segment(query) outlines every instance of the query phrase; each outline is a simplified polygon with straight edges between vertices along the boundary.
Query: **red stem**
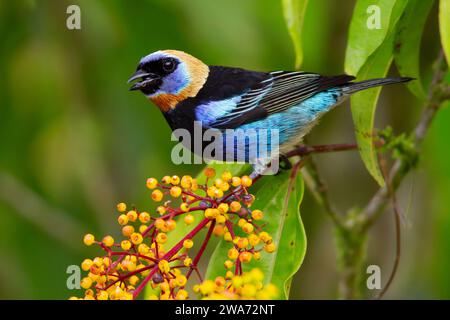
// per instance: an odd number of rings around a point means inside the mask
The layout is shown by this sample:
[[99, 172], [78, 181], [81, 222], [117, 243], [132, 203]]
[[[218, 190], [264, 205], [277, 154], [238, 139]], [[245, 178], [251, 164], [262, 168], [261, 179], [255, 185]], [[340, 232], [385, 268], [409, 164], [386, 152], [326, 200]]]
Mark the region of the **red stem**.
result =
[[189, 270], [186, 275], [186, 277], [188, 280], [193, 270], [197, 268], [197, 265], [203, 254], [211, 237], [213, 230], [215, 226], [216, 221], [214, 220], [213, 220], [210, 227], [209, 228], [205, 238], [198, 252], [193, 261], [192, 266]]
[[[179, 215], [181, 215], [185, 213], [187, 213], [179, 209], [171, 213], [169, 213], [158, 218], [164, 220], [169, 218], [173, 218]], [[192, 212], [200, 210], [205, 210], [209, 207], [205, 206], [198, 206], [194, 207], [188, 209], [190, 210], [186, 212]], [[145, 237], [148, 233], [154, 226], [154, 222], [152, 222], [142, 234], [143, 237]]]
[[[171, 260], [169, 259], [178, 252], [182, 247], [185, 240], [190, 239], [195, 236], [198, 232], [200, 232], [203, 227], [210, 221], [208, 218], [205, 218], [191, 231], [184, 237], [170, 250], [165, 254], [161, 260]], [[133, 294], [133, 298], [136, 298], [151, 279], [152, 277], [158, 269], [158, 265], [155, 265], [155, 266], [152, 270], [149, 275], [147, 275], [141, 283], [136, 289]]]

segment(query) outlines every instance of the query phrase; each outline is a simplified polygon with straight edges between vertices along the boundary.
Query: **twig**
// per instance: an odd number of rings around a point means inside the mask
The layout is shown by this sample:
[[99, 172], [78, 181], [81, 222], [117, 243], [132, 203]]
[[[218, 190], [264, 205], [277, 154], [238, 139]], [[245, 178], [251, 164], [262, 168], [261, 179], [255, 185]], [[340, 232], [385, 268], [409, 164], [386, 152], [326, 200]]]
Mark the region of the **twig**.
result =
[[389, 289], [394, 279], [397, 272], [400, 261], [401, 253], [401, 215], [397, 200], [396, 192], [394, 191], [390, 182], [387, 178], [387, 172], [386, 161], [382, 157], [380, 163], [383, 170], [383, 174], [387, 183], [387, 188], [390, 196], [392, 200], [392, 204], [394, 213], [395, 225], [396, 249], [394, 263], [391, 272], [385, 285], [381, 291], [373, 298], [377, 299], [381, 299]]
[[286, 154], [286, 157], [300, 156], [304, 156], [309, 155], [313, 153], [322, 153], [342, 151], [355, 150], [359, 147], [354, 143], [344, 143], [342, 144], [338, 144], [318, 145], [314, 146], [300, 145], [295, 149]]

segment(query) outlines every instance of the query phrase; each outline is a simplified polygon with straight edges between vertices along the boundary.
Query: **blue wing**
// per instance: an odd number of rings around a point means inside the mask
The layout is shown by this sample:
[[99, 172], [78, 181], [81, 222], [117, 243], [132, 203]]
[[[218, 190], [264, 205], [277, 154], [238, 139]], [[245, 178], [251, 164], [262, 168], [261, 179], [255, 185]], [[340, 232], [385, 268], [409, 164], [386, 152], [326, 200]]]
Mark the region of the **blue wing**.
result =
[[348, 84], [354, 77], [346, 75], [327, 77], [314, 73], [298, 72], [276, 71], [269, 73], [270, 77], [259, 82], [241, 94], [228, 99], [213, 101], [200, 105], [196, 109], [196, 113], [197, 119], [202, 120], [207, 127], [221, 129], [236, 128], [244, 124], [249, 123], [263, 119], [273, 114], [279, 113], [299, 104], [318, 93], [334, 87], [342, 86]]

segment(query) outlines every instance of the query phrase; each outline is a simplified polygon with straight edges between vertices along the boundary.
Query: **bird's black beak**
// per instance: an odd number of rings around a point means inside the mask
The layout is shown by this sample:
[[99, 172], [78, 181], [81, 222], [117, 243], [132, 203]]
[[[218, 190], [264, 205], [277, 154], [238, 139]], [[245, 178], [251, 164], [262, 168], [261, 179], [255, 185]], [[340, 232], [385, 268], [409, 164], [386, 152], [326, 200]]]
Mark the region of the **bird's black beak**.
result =
[[135, 82], [130, 88], [129, 90], [131, 91], [140, 89], [151, 84], [160, 78], [158, 75], [144, 71], [144, 70], [139, 69], [128, 79], [128, 83], [129, 83], [135, 80], [140, 79], [140, 81]]

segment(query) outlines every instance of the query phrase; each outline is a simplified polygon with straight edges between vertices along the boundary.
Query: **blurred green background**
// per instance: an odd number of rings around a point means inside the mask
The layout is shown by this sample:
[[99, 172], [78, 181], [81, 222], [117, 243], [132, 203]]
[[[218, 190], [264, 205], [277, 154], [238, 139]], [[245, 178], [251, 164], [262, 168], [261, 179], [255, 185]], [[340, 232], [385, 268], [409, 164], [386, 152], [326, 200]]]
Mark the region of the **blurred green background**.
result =
[[[116, 0], [92, 1], [30, 1], [0, 1], [0, 298], [65, 299], [74, 293], [66, 288], [66, 267], [98, 253], [97, 249], [84, 247], [81, 240], [84, 232], [117, 234], [115, 204], [121, 200], [149, 210], [153, 208], [144, 184], [147, 177], [168, 174], [194, 174], [201, 168], [197, 166], [177, 167], [170, 162], [170, 131], [158, 109], [147, 102], [143, 95], [128, 91], [126, 82], [142, 56], [159, 49], [177, 49], [187, 51], [210, 64], [238, 66], [258, 70], [293, 69], [294, 53], [283, 19], [280, 0], [229, 0], [225, 1], [185, 0], [122, 1]], [[399, 192], [400, 204], [408, 217], [403, 226], [404, 241], [403, 254], [398, 275], [387, 298], [450, 298], [450, 149], [447, 144], [450, 134], [450, 109], [445, 108], [439, 114], [426, 141], [419, 170], [408, 177]], [[327, 74], [342, 73], [347, 33], [354, 1], [314, 0], [308, 5], [303, 37], [305, 56], [302, 69]], [[333, 234], [330, 222], [306, 191], [302, 212], [308, 237], [308, 249], [304, 264], [293, 283], [291, 297], [295, 299], [336, 298], [337, 280]], [[339, 208], [364, 205], [377, 187], [365, 170], [357, 153], [324, 154], [317, 157], [319, 166], [329, 184], [332, 198]], [[383, 89], [377, 112], [377, 127], [391, 125], [396, 132], [411, 130], [420, 114], [420, 103], [402, 85]], [[380, 265], [385, 279], [394, 259], [394, 230], [392, 213], [389, 209], [371, 232], [368, 263]], [[352, 142], [354, 138], [350, 109], [344, 106], [331, 112], [310, 135], [310, 143]], [[425, 79], [430, 79], [429, 68], [439, 49], [436, 5], [431, 14], [423, 38], [421, 59]], [[66, 7], [75, 3], [81, 7], [81, 30], [67, 30], [66, 25]]]

